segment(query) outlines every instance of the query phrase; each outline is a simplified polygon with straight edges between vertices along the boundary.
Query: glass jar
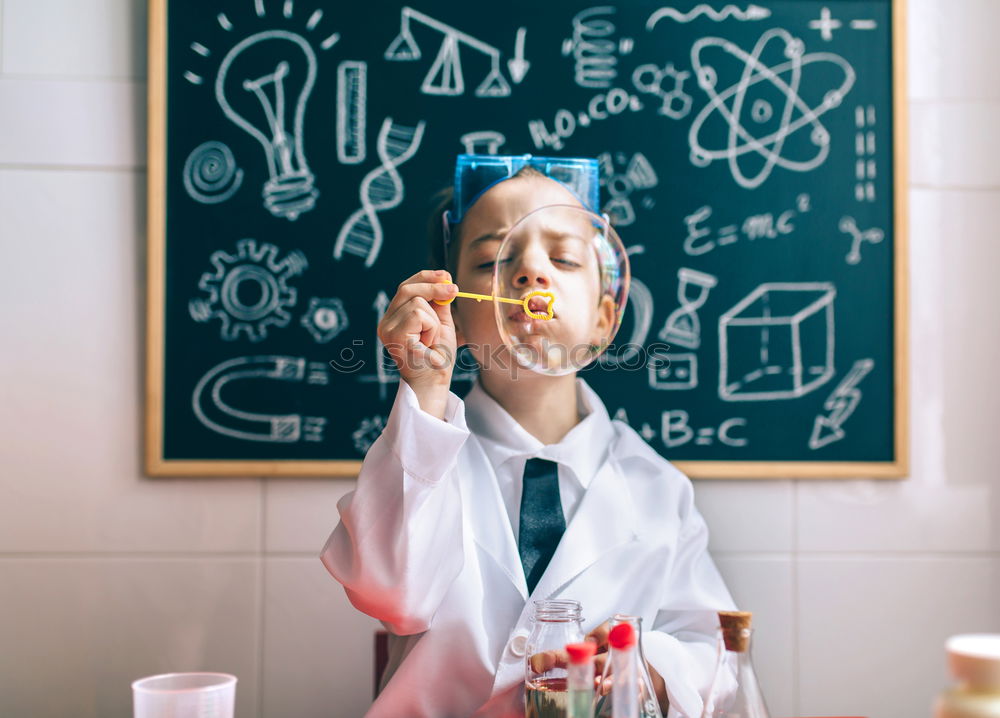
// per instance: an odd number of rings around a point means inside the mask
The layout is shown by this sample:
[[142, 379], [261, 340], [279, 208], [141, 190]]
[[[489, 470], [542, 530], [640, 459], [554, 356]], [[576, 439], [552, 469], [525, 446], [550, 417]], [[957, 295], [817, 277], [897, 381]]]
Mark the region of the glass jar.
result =
[[582, 625], [581, 605], [578, 601], [566, 599], [535, 600], [531, 631], [526, 641], [525, 660], [525, 692], [526, 718], [564, 718], [568, 707], [567, 672], [565, 661], [565, 646], [570, 643], [577, 643], [585, 640]]
[[[662, 718], [658, 700], [654, 690], [642, 647], [642, 621], [641, 617], [623, 614], [617, 614], [610, 619], [610, 629], [623, 623], [631, 624], [637, 638], [636, 650], [637, 648], [636, 662], [639, 714], [641, 718]], [[595, 697], [595, 717], [600, 718], [610, 718], [612, 711], [614, 684], [613, 678], [611, 691], [604, 697], [598, 693]], [[612, 661], [607, 660], [604, 669], [599, 685], [603, 685], [611, 674]]]

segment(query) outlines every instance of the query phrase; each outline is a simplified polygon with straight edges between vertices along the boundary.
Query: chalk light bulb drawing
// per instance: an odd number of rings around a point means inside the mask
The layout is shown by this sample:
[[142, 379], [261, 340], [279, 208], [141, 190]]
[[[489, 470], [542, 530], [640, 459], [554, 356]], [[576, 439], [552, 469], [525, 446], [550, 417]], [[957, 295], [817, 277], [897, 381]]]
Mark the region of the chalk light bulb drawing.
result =
[[293, 220], [314, 207], [318, 193], [305, 156], [303, 128], [306, 104], [315, 83], [317, 65], [315, 53], [306, 40], [297, 34], [279, 30], [270, 30], [247, 37], [232, 48], [222, 61], [216, 81], [216, 97], [227, 118], [261, 143], [266, 157], [269, 176], [263, 187], [264, 204], [273, 215]]

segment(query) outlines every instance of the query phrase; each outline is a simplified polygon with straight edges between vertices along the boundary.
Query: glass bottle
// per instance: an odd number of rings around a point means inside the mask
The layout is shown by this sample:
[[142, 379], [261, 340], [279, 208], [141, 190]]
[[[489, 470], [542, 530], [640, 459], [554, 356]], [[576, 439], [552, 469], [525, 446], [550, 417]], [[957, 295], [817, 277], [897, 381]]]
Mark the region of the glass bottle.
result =
[[[716, 674], [704, 705], [703, 718], [770, 718], [753, 666], [751, 655], [751, 640], [753, 633], [751, 627], [752, 613], [735, 611], [719, 612], [720, 625], [719, 634], [719, 657], [716, 668]], [[731, 674], [735, 674], [735, 686], [732, 681]]]
[[571, 643], [578, 643], [584, 640], [582, 624], [581, 605], [578, 601], [566, 599], [534, 600], [533, 624], [525, 648], [525, 708], [526, 718], [565, 718], [568, 706], [567, 677], [565, 646]]
[[[637, 638], [636, 651], [636, 662], [638, 689], [639, 712], [640, 718], [663, 718], [648, 669], [642, 647], [641, 617], [624, 614], [616, 614], [610, 621], [610, 629], [623, 623], [629, 623], [634, 630]], [[612, 695], [614, 691], [614, 680], [610, 692], [605, 696], [595, 696], [595, 718], [612, 718]], [[599, 686], [603, 686], [605, 681], [612, 675], [612, 665], [610, 660], [606, 661]]]

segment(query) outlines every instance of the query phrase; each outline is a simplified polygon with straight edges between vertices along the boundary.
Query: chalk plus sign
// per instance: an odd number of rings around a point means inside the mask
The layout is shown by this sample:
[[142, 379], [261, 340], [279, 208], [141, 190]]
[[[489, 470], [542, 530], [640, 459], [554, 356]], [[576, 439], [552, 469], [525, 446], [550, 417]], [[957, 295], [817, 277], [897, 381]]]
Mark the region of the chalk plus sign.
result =
[[821, 11], [820, 18], [809, 22], [809, 27], [820, 31], [822, 39], [826, 41], [832, 40], [832, 31], [842, 27], [842, 22], [832, 18], [831, 13], [828, 7], [823, 7]]

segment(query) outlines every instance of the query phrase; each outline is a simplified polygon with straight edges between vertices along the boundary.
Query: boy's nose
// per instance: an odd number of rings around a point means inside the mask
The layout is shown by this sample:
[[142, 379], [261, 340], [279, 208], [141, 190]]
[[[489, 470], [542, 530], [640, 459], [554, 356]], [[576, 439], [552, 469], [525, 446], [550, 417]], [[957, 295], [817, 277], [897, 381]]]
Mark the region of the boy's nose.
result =
[[514, 287], [521, 288], [538, 286], [547, 288], [551, 282], [551, 277], [547, 267], [547, 254], [539, 251], [534, 247], [523, 253], [519, 264], [513, 276]]

